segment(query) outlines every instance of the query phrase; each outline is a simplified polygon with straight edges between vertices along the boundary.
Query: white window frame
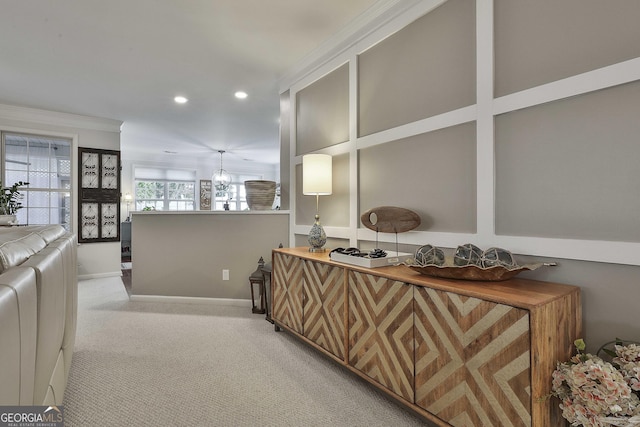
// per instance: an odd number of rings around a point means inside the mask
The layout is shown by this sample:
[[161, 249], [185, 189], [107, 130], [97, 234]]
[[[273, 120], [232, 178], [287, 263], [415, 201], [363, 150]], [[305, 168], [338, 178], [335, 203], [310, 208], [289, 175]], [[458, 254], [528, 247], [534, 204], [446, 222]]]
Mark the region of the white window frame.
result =
[[[7, 170], [12, 168], [7, 168], [6, 143], [6, 136], [17, 136], [36, 139], [65, 140], [69, 141], [69, 174], [65, 176], [68, 181], [68, 188], [35, 187], [31, 185], [19, 191], [25, 196], [22, 201], [23, 207], [18, 213], [18, 218], [22, 224], [29, 224], [29, 193], [43, 193], [63, 195], [67, 195], [66, 200], [67, 206], [52, 207], [50, 203], [42, 208], [52, 209], [53, 208], [66, 210], [67, 215], [60, 215], [60, 221], [56, 224], [61, 224], [66, 229], [71, 232], [76, 232], [75, 219], [75, 208], [77, 201], [76, 185], [77, 139], [77, 135], [64, 133], [35, 131], [30, 129], [14, 128], [9, 127], [0, 129], [1, 136], [0, 143], [1, 144], [0, 165], [2, 168], [2, 187], [12, 186], [14, 180], [7, 180]], [[52, 223], [50, 213], [48, 223]], [[29, 182], [29, 177], [22, 180]]]
[[[195, 170], [191, 170], [152, 166], [134, 165], [133, 175], [134, 177], [133, 199], [134, 210], [138, 211], [143, 210], [147, 206], [153, 207], [154, 209], [166, 211], [195, 211], [197, 207], [197, 200], [198, 190], [196, 186], [196, 174]], [[156, 182], [164, 184], [163, 198], [146, 198], [142, 199], [138, 197], [137, 188], [139, 182]], [[184, 183], [192, 185], [193, 189], [193, 199], [169, 199], [169, 183]], [[193, 209], [170, 209], [172, 202], [187, 202], [192, 204]]]

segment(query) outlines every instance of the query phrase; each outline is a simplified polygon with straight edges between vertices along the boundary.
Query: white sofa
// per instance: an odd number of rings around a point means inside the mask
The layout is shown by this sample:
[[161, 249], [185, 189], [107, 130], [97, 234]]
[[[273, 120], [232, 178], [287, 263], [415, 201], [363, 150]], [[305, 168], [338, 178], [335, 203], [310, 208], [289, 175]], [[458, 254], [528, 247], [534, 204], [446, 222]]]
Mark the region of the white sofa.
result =
[[68, 233], [59, 225], [44, 226], [0, 227], [0, 405], [61, 405], [72, 359], [77, 317], [77, 245], [75, 235]]

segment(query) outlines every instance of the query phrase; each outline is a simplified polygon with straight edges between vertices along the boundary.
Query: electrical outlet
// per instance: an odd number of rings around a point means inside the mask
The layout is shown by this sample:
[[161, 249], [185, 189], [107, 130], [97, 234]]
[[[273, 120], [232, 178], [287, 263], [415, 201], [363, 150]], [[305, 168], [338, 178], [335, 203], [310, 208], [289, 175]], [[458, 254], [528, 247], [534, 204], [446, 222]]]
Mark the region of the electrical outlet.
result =
[[223, 269], [222, 272], [222, 280], [227, 281], [229, 280], [229, 270], [227, 269]]

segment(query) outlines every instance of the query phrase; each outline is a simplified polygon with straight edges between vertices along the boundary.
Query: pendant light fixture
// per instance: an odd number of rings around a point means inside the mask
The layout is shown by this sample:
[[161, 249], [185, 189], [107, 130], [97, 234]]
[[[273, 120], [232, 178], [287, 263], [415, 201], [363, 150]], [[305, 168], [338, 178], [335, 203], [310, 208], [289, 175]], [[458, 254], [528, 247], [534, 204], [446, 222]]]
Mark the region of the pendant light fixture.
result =
[[227, 192], [229, 189], [231, 181], [231, 175], [223, 169], [222, 160], [222, 156], [225, 151], [223, 150], [217, 150], [220, 154], [220, 169], [214, 173], [212, 177], [213, 185], [217, 193]]

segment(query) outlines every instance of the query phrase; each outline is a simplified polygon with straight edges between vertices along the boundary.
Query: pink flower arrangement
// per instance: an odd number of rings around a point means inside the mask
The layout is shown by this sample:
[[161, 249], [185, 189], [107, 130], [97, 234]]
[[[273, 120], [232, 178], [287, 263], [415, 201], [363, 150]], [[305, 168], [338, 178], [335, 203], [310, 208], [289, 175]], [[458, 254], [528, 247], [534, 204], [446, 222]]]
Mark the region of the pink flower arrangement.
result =
[[615, 345], [615, 351], [616, 355], [612, 360], [615, 365], [618, 366], [625, 379], [633, 391], [640, 394], [640, 345], [632, 343], [626, 346], [619, 345]]
[[601, 348], [598, 354], [602, 351], [611, 357], [610, 363], [598, 356], [582, 353], [585, 348], [584, 340], [579, 339], [575, 343], [578, 353], [567, 362], [558, 363], [557, 367], [552, 376], [552, 394], [558, 397], [561, 401], [560, 407], [564, 418], [574, 426], [594, 427], [621, 426], [627, 427], [640, 426], [640, 346], [635, 344], [623, 345], [619, 340], [615, 346], [615, 352]]

